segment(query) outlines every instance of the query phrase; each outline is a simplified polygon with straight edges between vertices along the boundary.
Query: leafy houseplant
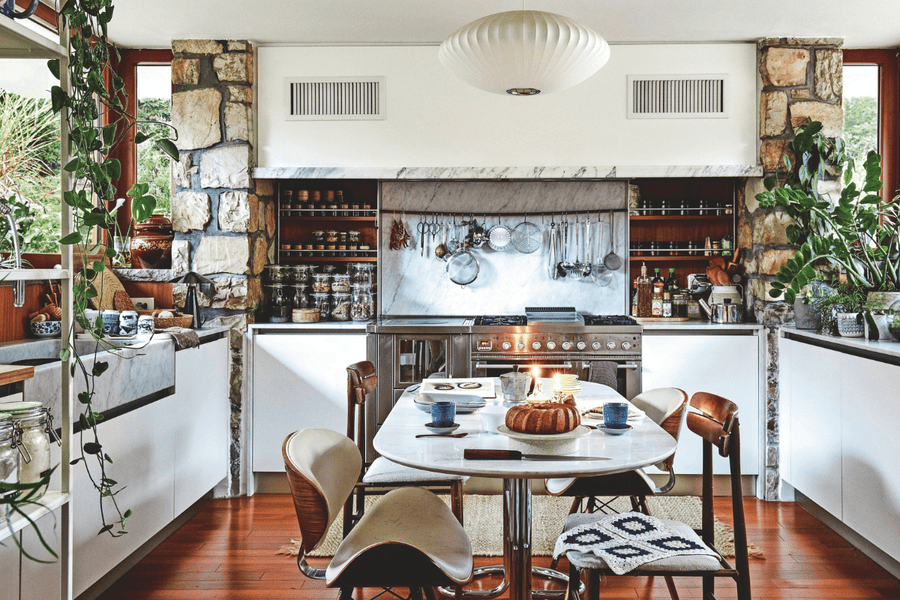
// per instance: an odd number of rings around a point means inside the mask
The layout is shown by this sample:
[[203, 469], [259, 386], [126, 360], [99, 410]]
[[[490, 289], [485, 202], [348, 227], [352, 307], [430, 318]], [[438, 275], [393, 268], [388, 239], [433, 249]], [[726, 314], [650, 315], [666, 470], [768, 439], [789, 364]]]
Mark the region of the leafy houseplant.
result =
[[862, 313], [867, 301], [866, 293], [861, 289], [847, 282], [833, 286], [831, 293], [819, 297], [813, 304], [821, 317], [821, 324], [818, 331], [834, 335], [841, 333], [839, 324], [842, 314], [845, 325], [851, 326], [855, 323], [861, 325]]

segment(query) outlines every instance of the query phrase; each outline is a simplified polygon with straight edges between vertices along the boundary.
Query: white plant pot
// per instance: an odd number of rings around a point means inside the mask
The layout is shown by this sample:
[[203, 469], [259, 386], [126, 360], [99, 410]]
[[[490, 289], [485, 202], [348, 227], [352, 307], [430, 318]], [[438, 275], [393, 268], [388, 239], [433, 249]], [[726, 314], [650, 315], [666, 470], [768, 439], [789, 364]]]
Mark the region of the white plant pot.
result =
[[840, 336], [845, 337], [863, 337], [865, 332], [864, 329], [864, 319], [862, 313], [838, 313], [836, 316], [837, 325]]

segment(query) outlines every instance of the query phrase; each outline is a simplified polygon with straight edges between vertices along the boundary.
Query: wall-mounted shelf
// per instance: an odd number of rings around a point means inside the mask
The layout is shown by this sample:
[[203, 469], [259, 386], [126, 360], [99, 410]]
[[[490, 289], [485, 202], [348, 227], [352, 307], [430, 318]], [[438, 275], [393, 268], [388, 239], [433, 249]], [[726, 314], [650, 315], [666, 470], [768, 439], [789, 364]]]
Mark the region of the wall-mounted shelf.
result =
[[707, 215], [689, 214], [687, 215], [638, 215], [629, 217], [629, 221], [663, 221], [667, 222], [688, 221], [728, 221], [733, 220], [733, 215]]
[[0, 270], [0, 285], [17, 281], [35, 281], [58, 280], [67, 280], [70, 276], [70, 271], [65, 269], [12, 269], [8, 270]]
[[[639, 269], [640, 265], [637, 263], [644, 262], [707, 262], [711, 259], [720, 254], [722, 250], [716, 250], [716, 255], [706, 256], [646, 256], [631, 254], [631, 264]], [[731, 257], [730, 254], [726, 259]]]
[[[36, 504], [22, 507], [23, 512], [34, 521], [67, 503], [70, 495], [57, 490], [53, 491], [48, 490], [43, 497], [38, 500]], [[30, 524], [28, 520], [20, 514], [13, 515], [8, 526], [5, 520], [0, 521], [3, 525], [0, 528], [0, 544], [11, 536], [10, 528], [13, 533], [20, 531]]]
[[374, 254], [374, 250], [372, 256], [357, 256], [353, 257], [337, 256], [302, 256], [287, 254], [294, 251], [279, 251], [280, 258], [286, 260], [302, 262], [377, 262], [377, 258]]
[[22, 24], [4, 16], [0, 21], [0, 57], [7, 58], [32, 58], [37, 59], [62, 58], [67, 56], [67, 51], [63, 46], [26, 27]]

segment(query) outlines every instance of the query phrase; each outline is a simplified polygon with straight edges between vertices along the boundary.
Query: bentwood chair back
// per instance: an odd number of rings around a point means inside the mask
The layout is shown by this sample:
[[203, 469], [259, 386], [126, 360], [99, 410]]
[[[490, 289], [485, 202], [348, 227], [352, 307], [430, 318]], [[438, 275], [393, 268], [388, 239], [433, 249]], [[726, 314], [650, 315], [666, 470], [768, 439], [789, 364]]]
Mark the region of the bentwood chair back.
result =
[[[462, 486], [467, 477], [431, 472], [399, 465], [383, 457], [379, 457], [370, 463], [363, 463], [358, 471], [358, 482], [351, 497], [345, 506], [344, 519], [344, 536], [348, 533], [365, 512], [365, 500], [367, 496], [382, 495], [398, 487], [413, 485], [423, 486], [436, 493], [450, 494], [452, 508], [459, 521], [463, 523], [463, 493]], [[377, 386], [377, 377], [375, 367], [369, 360], [348, 365], [348, 404], [347, 437], [355, 441], [361, 455], [365, 456], [367, 444], [366, 433], [366, 405]]]
[[[738, 600], [751, 600], [751, 588], [745, 519], [742, 498], [740, 459], [740, 435], [737, 405], [723, 397], [699, 391], [691, 397], [690, 406], [695, 410], [687, 413], [686, 426], [703, 440], [702, 510], [702, 527], [698, 532], [677, 521], [663, 520], [664, 523], [684, 537], [707, 546], [715, 555], [693, 555], [668, 557], [642, 565], [636, 569], [628, 572], [626, 576], [666, 576], [671, 596], [677, 600], [677, 591], [671, 578], [688, 577], [702, 577], [703, 595], [704, 600], [715, 600], [715, 578], [731, 578], [735, 580]], [[713, 449], [728, 460], [731, 489], [732, 519], [734, 531], [735, 565], [729, 564], [716, 549], [714, 542]], [[570, 582], [577, 582], [582, 572], [587, 573], [588, 600], [597, 600], [599, 596], [599, 577], [615, 575], [602, 559], [589, 552], [568, 551], [567, 555], [570, 565]], [[604, 518], [604, 515], [575, 514], [568, 517], [565, 531]], [[568, 597], [573, 600], [577, 597], [577, 586], [570, 586]]]
[[283, 456], [302, 538], [298, 556], [298, 566], [303, 574], [314, 579], [324, 579], [327, 587], [341, 588], [341, 600], [351, 599], [352, 589], [372, 587], [405, 587], [410, 589], [410, 598], [419, 598], [421, 590], [429, 600], [434, 600], [436, 586], [460, 586], [471, 580], [473, 568], [472, 548], [465, 531], [444, 503], [432, 493], [420, 488], [409, 487], [395, 490], [385, 495], [369, 510], [339, 545], [326, 569], [315, 569], [306, 562], [306, 555], [320, 545], [356, 484], [361, 458], [356, 445], [342, 434], [324, 429], [304, 429], [289, 435], [283, 445]]

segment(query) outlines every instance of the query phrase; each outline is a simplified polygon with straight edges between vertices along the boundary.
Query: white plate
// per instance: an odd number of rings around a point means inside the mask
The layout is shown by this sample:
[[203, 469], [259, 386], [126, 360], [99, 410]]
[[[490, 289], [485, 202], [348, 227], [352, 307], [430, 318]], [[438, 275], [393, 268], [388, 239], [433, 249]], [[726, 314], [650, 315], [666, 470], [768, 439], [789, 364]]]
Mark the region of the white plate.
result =
[[461, 424], [455, 423], [449, 426], [444, 427], [440, 427], [436, 426], [431, 423], [425, 423], [425, 427], [429, 430], [430, 433], [439, 434], [443, 434], [450, 433], [454, 431], [460, 427]]
[[451, 401], [456, 403], [456, 412], [459, 414], [470, 414], [483, 407], [487, 404], [485, 400], [478, 396], [465, 396], [457, 394], [425, 393], [420, 393], [415, 396], [414, 401], [415, 406], [424, 412], [431, 414], [431, 403], [441, 401]]
[[581, 425], [569, 432], [558, 434], [532, 434], [515, 432], [511, 430], [504, 424], [497, 429], [499, 433], [513, 439], [527, 441], [538, 442], [553, 442], [557, 441], [561, 443], [570, 440], [582, 437], [590, 433], [590, 429]]
[[632, 429], [631, 425], [626, 424], [626, 427], [622, 428], [607, 428], [603, 426], [598, 426], [597, 429], [607, 434], [615, 436], [622, 435], [626, 433]]

